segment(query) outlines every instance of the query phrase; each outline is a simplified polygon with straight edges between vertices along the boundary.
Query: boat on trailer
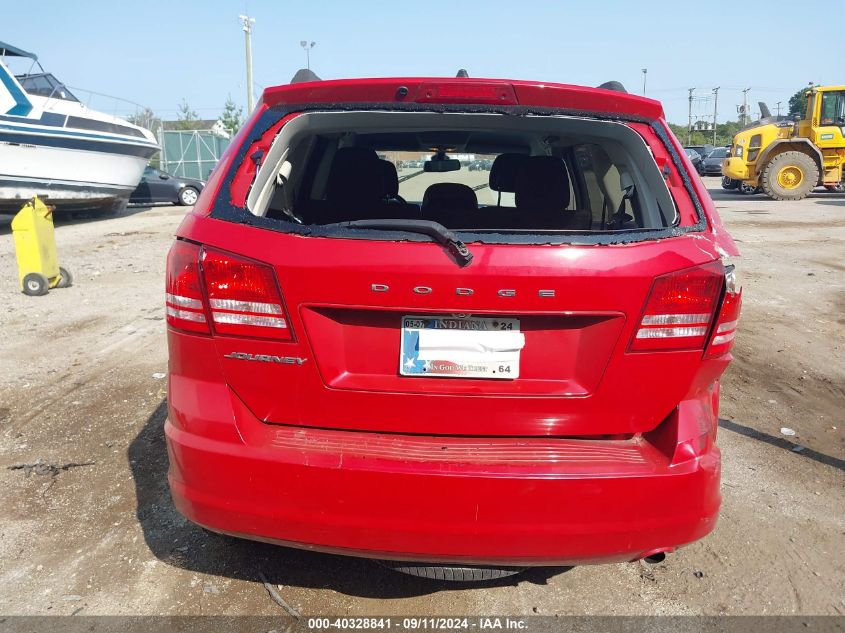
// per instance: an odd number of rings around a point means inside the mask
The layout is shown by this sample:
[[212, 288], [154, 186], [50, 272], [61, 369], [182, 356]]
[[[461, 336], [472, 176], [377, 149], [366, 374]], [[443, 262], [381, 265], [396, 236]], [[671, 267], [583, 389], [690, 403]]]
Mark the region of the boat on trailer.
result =
[[[43, 69], [36, 55], [0, 41], [0, 212], [16, 211], [35, 194], [46, 198], [48, 203], [62, 210], [81, 210], [108, 213], [122, 208], [137, 185], [149, 160], [159, 149], [155, 136], [148, 130], [117, 117], [87, 107], [61, 82]], [[8, 67], [11, 62], [28, 65], [27, 71], [15, 74]]]

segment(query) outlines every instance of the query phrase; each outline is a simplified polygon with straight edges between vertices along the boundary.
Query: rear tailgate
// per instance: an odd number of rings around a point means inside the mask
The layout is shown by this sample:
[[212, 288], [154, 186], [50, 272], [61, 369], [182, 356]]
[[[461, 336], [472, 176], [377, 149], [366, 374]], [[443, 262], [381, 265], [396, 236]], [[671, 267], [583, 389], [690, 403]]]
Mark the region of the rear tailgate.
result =
[[[653, 429], [691, 390], [706, 389], [724, 367], [720, 362], [702, 363], [702, 350], [633, 352], [628, 350], [655, 277], [719, 259], [710, 241], [691, 235], [617, 246], [470, 245], [475, 259], [468, 268], [460, 268], [437, 244], [305, 237], [202, 218], [190, 230], [191, 238], [234, 253], [262, 254], [262, 259], [274, 267], [286, 305], [294, 340], [287, 342], [215, 335], [216, 348], [229, 385], [257, 417], [268, 422], [319, 427], [409, 433], [473, 435], [547, 435], [570, 436], [634, 433]], [[400, 344], [404, 316], [517, 318], [525, 344], [519, 355], [518, 379], [499, 379], [400, 376]]]

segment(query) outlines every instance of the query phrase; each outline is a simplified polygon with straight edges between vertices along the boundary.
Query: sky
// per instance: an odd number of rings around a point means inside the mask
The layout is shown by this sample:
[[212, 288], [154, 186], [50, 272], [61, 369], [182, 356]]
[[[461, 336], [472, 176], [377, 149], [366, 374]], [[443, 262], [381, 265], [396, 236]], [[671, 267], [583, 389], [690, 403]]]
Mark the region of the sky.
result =
[[[689, 88], [695, 88], [694, 117], [713, 117], [712, 89], [718, 86], [718, 121], [736, 118], [744, 87], [753, 113], [759, 100], [766, 101], [774, 114], [778, 100], [785, 113], [789, 96], [811, 81], [820, 84], [845, 84], [832, 47], [842, 36], [840, 19], [804, 19], [801, 15], [823, 16], [825, 4], [812, 0], [801, 3], [737, 1], [669, 2], [485, 0], [467, 1], [284, 0], [146, 0], [140, 3], [115, 0], [47, 1], [4, 3], [0, 40], [37, 54], [42, 65], [66, 84], [148, 105], [162, 118], [173, 119], [183, 98], [203, 118], [217, 118], [228, 96], [246, 109], [244, 35], [237, 16], [247, 13], [256, 20], [253, 33], [254, 80], [257, 97], [264, 87], [286, 83], [307, 59], [300, 40], [317, 42], [311, 51], [311, 68], [322, 78], [405, 76], [453, 76], [459, 68], [466, 68], [471, 76], [527, 79], [595, 86], [610, 79], [621, 81], [631, 93], [643, 94], [643, 68], [648, 69], [645, 95], [662, 101], [670, 122], [687, 124]], [[116, 106], [101, 97], [93, 97], [90, 106], [106, 111]]]

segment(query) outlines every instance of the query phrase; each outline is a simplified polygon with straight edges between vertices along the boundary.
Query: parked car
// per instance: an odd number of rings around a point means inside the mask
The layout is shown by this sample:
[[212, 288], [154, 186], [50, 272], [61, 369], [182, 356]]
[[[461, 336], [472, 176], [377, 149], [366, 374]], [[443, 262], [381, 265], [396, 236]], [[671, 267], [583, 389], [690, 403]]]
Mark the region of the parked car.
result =
[[722, 176], [722, 165], [727, 155], [728, 148], [724, 147], [717, 147], [710, 152], [707, 157], [703, 159], [701, 174], [707, 176]]
[[489, 171], [492, 166], [492, 160], [483, 159], [479, 159], [473, 161], [469, 163], [468, 168], [469, 171]]
[[690, 149], [694, 150], [704, 159], [715, 149], [715, 145], [705, 144], [703, 145], [689, 146], [685, 146], [685, 149]]
[[[741, 301], [733, 257], [739, 255], [699, 178], [691, 178], [658, 102], [607, 90], [527, 81], [399, 78], [326, 81], [269, 88], [177, 233], [167, 261], [166, 296], [169, 354], [167, 441], [170, 459], [169, 480], [175, 507], [187, 518], [215, 532], [287, 546], [366, 557], [405, 573], [451, 580], [495, 579], [534, 566], [663, 559], [666, 553], [705, 536], [714, 528], [719, 510], [720, 451], [716, 444], [720, 377], [730, 361]], [[439, 149], [425, 171], [426, 189], [417, 201], [412, 177], [396, 184], [377, 151], [424, 152]], [[496, 155], [486, 183], [494, 194], [466, 185], [468, 175], [444, 148]]]
[[685, 152], [691, 162], [693, 166], [700, 175], [702, 174], [702, 163], [703, 163], [701, 155], [697, 151], [690, 148], [685, 148]]
[[200, 180], [178, 177], [152, 167], [148, 166], [143, 173], [140, 183], [130, 196], [129, 203], [144, 203], [167, 202], [188, 206], [195, 204], [206, 183]]

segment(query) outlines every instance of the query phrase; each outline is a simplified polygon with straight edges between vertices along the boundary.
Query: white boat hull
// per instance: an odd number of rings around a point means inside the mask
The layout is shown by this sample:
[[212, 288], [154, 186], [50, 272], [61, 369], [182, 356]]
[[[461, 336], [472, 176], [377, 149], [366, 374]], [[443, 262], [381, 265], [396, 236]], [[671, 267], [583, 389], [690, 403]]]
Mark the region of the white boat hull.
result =
[[[36, 195], [47, 198], [49, 204], [64, 208], [108, 210], [118, 208], [125, 203], [138, 184], [148, 160], [160, 148], [150, 131], [123, 120], [88, 108], [82, 104], [48, 73], [25, 74], [21, 77], [55, 86], [49, 96], [27, 93], [18, 80], [0, 59], [0, 211], [16, 211], [27, 200]], [[11, 48], [11, 56], [37, 59], [33, 54]]]
[[144, 157], [44, 146], [4, 143], [0, 142], [0, 208], [18, 208], [27, 200], [36, 195], [46, 197], [51, 205], [80, 207], [117, 205], [126, 200], [135, 188], [147, 163]]

